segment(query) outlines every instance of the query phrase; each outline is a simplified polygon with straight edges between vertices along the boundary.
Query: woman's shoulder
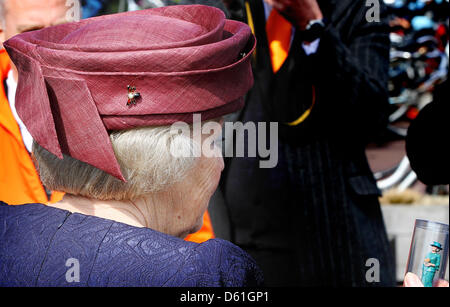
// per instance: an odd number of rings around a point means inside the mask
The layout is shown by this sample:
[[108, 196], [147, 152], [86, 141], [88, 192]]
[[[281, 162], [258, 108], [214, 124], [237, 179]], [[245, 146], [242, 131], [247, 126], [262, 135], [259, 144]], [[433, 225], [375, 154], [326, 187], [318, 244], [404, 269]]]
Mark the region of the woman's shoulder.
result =
[[194, 247], [194, 250], [198, 261], [202, 262], [204, 266], [215, 269], [217, 274], [220, 274], [220, 286], [231, 287], [250, 287], [261, 286], [263, 283], [263, 276], [262, 272], [253, 258], [247, 253], [239, 247], [228, 241], [220, 239], [213, 239]]
[[[0, 220], [4, 221], [0, 226], [0, 233], [8, 234], [7, 238], [0, 236], [4, 244], [0, 245], [0, 259], [5, 263], [11, 259], [18, 267], [9, 267], [7, 277], [23, 279], [23, 285], [42, 285], [46, 285], [63, 286], [68, 285], [65, 276], [67, 269], [66, 264], [68, 259], [75, 259], [79, 262], [80, 272], [79, 285], [92, 286], [230, 286], [257, 286], [262, 284], [262, 275], [254, 260], [240, 248], [229, 242], [219, 239], [210, 240], [202, 244], [189, 242], [150, 229], [133, 227], [128, 225], [91, 216], [76, 214], [38, 204], [22, 206], [10, 206], [0, 203]], [[38, 277], [33, 269], [40, 263], [44, 263]], [[24, 270], [24, 264], [30, 264], [29, 270]]]
[[[132, 285], [149, 286], [190, 287], [256, 287], [263, 285], [263, 275], [256, 263], [246, 252], [229, 242], [219, 239], [213, 239], [201, 244], [190, 242], [148, 229], [135, 229], [131, 232], [127, 233], [121, 224], [115, 224], [110, 230], [98, 251], [97, 264], [91, 274], [91, 283], [96, 285], [119, 286], [124, 283]], [[127, 263], [127, 273], [107, 274], [101, 271], [105, 266], [121, 268], [123, 263]], [[106, 284], [101, 280], [107, 275], [108, 284]], [[94, 275], [101, 279], [93, 280]], [[134, 275], [129, 272], [136, 272]]]
[[[101, 286], [120, 286], [124, 284], [144, 286], [193, 287], [218, 287], [225, 286], [230, 287], [261, 286], [263, 281], [262, 274], [252, 258], [238, 247], [229, 242], [218, 239], [213, 239], [201, 244], [186, 241], [149, 229], [141, 229], [131, 228], [119, 223], [115, 223], [108, 232], [98, 250], [96, 264], [91, 272], [90, 285]], [[122, 268], [117, 270], [104, 271], [105, 267]], [[123, 270], [123, 266], [126, 262], [127, 271]]]
[[236, 245], [228, 241], [222, 239], [216, 238], [217, 239], [212, 239], [205, 242], [197, 245], [195, 248], [196, 251], [204, 254], [213, 255], [217, 255], [221, 259], [225, 260], [225, 259], [229, 260], [234, 259], [253, 263], [254, 261], [249, 254]]

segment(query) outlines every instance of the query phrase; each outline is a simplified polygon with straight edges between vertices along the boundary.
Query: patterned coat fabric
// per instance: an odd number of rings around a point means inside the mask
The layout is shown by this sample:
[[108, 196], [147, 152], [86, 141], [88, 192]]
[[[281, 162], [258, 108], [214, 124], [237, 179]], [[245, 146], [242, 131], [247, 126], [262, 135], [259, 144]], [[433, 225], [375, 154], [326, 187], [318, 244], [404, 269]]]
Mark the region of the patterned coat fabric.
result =
[[[199, 244], [185, 241], [150, 229], [134, 227], [106, 219], [78, 214], [38, 204], [32, 204], [21, 206], [10, 206], [0, 202], [0, 279], [0, 286], [13, 287], [19, 286], [94, 287], [161, 287], [252, 287], [262, 285], [263, 279], [261, 272], [251, 258], [239, 248], [228, 242], [218, 239]], [[79, 269], [79, 274], [73, 273], [73, 269]], [[79, 275], [79, 280], [73, 278]], [[80, 265], [74, 267], [75, 262]]]

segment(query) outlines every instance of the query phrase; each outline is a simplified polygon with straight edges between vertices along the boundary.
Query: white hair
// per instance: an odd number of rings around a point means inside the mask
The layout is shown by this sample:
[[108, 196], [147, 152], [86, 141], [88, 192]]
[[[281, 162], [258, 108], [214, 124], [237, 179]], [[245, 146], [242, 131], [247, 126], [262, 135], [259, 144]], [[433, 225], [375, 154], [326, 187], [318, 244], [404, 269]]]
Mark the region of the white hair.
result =
[[62, 160], [50, 153], [34, 141], [33, 152], [38, 171], [42, 182], [48, 189], [101, 200], [134, 200], [165, 189], [177, 182], [181, 181], [197, 160], [193, 157], [176, 157], [169, 151], [172, 146], [185, 151], [192, 151], [195, 146], [192, 139], [182, 134], [174, 134], [169, 126], [162, 127], [150, 127], [114, 132], [110, 136], [115, 155], [127, 182], [123, 182], [109, 174], [83, 162], [66, 155]]

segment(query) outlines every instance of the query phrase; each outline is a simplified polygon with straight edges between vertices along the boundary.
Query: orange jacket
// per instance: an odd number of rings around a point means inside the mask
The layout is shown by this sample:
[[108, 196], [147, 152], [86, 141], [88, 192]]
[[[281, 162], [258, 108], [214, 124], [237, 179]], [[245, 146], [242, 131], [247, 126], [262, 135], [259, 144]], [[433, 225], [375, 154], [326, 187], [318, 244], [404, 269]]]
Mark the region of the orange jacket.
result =
[[190, 235], [186, 238], [186, 241], [189, 241], [197, 243], [202, 243], [214, 238], [215, 238], [215, 236], [212, 225], [209, 213], [207, 211], [204, 216], [203, 219], [203, 225], [200, 231]]
[[[0, 75], [1, 79], [0, 90], [0, 201], [13, 205], [32, 203], [41, 203], [45, 204], [49, 202], [31, 158], [22, 140], [20, 129], [11, 111], [3, 84], [8, 75], [10, 68], [10, 59], [4, 49], [0, 51]], [[59, 201], [62, 197], [61, 193], [53, 193], [51, 201], [54, 202]]]

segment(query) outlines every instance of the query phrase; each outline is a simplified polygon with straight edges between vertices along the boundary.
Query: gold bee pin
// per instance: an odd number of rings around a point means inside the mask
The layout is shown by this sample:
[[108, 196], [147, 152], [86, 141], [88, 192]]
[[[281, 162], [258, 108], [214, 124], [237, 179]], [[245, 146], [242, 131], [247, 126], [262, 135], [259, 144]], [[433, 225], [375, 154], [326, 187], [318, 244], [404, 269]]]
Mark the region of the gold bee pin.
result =
[[128, 99], [127, 106], [136, 105], [137, 101], [137, 99], [141, 97], [141, 95], [140, 93], [136, 91], [136, 87], [129, 85], [128, 86]]

